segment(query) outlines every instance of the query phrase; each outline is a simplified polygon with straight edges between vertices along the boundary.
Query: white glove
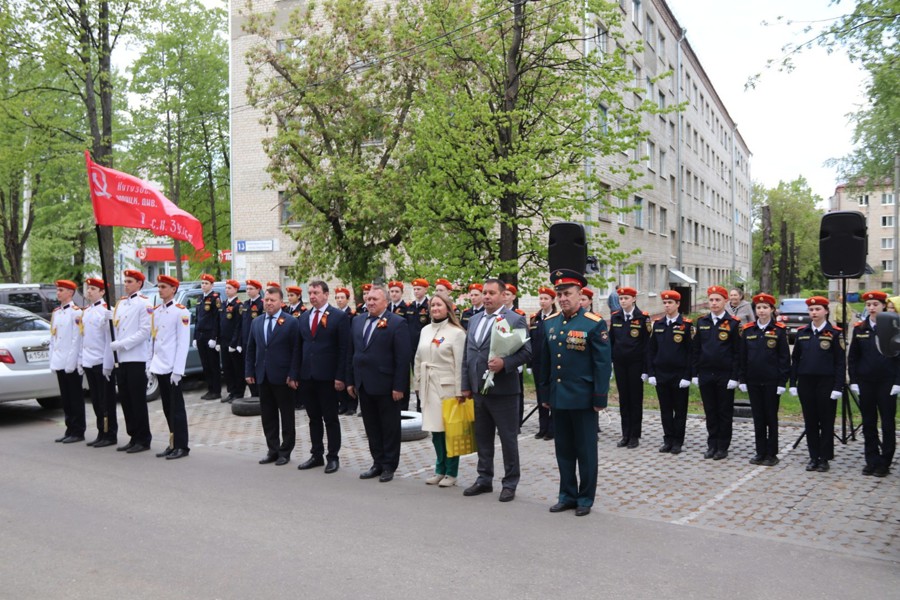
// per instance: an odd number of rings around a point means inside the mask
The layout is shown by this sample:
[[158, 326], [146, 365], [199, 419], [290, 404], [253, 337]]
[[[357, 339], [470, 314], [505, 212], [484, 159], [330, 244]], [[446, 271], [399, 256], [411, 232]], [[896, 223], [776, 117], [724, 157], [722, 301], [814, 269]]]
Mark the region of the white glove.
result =
[[77, 369], [78, 374], [81, 376], [85, 375], [84, 374], [84, 370], [82, 366], [78, 366]]
[[72, 369], [66, 368], [65, 371], [66, 374], [71, 374], [75, 372], [75, 368], [70, 368]]
[[840, 391], [833, 391], [830, 396], [831, 400], [837, 400], [841, 398], [842, 396], [842, 392]]
[[652, 386], [657, 386], [657, 380], [655, 376], [652, 376], [648, 377], [647, 382], [648, 383]]
[[747, 393], [748, 389], [746, 384], [745, 383], [741, 383], [738, 387], [739, 390], [744, 393]]
[[[738, 387], [739, 383], [735, 380], [728, 380], [727, 384], [727, 388], [728, 390], [732, 390]], [[741, 390], [744, 391], [746, 390]]]
[[192, 346], [193, 348], [197, 348], [197, 340], [192, 340]]
[[858, 384], [850, 384], [850, 389], [853, 393], [859, 395], [860, 391]]
[[215, 348], [216, 352], [220, 352], [221, 350], [221, 346], [217, 344], [216, 343]]
[[172, 386], [173, 385], [177, 387], [182, 378], [182, 375], [172, 374], [171, 379]]
[[789, 390], [790, 395], [796, 397], [798, 396], [797, 388], [795, 387], [790, 387]]
[[112, 373], [112, 369], [103, 369], [102, 371], [103, 375], [107, 381], [109, 381]]
[[[692, 379], [691, 377], [690, 384], [691, 384], [695, 386], [699, 386], [699, 381], [698, 377], [693, 377]], [[686, 386], [681, 386], [684, 387], [688, 387]]]
[[242, 353], [242, 347], [237, 345], [236, 350], [238, 353]]
[[642, 373], [641, 375], [641, 379], [643, 382], [647, 382], [648, 380], [648, 376], [646, 373]]
[[212, 339], [208, 341], [208, 344], [207, 344], [210, 349], [212, 349], [216, 348], [216, 340], [214, 339]]
[[786, 390], [787, 389], [781, 386], [779, 386], [776, 388], [776, 392], [778, 396], [781, 396]]
[[236, 351], [235, 347], [229, 346], [228, 347], [228, 352], [230, 353], [234, 353]]
[[683, 389], [688, 388], [691, 384], [690, 380], [683, 379], [679, 381], [679, 388]]
[[896, 395], [900, 395], [900, 385], [893, 385], [891, 389], [889, 395], [894, 396]]
[[533, 371], [530, 367], [526, 369], [526, 372], [531, 375], [533, 375]]
[[112, 341], [110, 344], [110, 348], [112, 352], [116, 352], [122, 349], [123, 347], [122, 342], [121, 342], [117, 340], [116, 341]]

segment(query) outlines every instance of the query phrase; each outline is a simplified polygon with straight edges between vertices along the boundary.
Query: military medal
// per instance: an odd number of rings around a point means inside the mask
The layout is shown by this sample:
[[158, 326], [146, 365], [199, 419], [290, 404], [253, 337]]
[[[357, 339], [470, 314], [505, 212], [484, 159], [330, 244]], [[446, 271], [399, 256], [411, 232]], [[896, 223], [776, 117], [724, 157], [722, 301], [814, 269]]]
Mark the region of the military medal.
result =
[[830, 349], [831, 342], [830, 341], [826, 339], [822, 339], [819, 345], [822, 350], [826, 350]]
[[630, 333], [631, 337], [635, 338], [639, 337], [640, 333], [640, 330], [638, 329], [632, 328]]
[[767, 339], [767, 347], [771, 349], [775, 348], [777, 344], [777, 340], [775, 339]]
[[726, 331], [720, 331], [718, 334], [718, 339], [722, 341], [726, 341], [728, 338], [728, 332]]
[[683, 336], [680, 334], [674, 334], [673, 337], [673, 341], [676, 343], [681, 343], [683, 339]]

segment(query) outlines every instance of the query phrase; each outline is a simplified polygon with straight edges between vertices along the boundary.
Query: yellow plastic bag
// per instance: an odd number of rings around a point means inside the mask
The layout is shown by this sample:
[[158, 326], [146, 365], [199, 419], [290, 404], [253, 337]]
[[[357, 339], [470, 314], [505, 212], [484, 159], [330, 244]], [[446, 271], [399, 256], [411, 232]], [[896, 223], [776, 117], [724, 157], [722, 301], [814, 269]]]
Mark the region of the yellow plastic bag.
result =
[[470, 398], [461, 404], [456, 398], [447, 398], [442, 401], [443, 419], [445, 428], [447, 456], [452, 457], [473, 453], [477, 450], [475, 438], [474, 421], [474, 400]]

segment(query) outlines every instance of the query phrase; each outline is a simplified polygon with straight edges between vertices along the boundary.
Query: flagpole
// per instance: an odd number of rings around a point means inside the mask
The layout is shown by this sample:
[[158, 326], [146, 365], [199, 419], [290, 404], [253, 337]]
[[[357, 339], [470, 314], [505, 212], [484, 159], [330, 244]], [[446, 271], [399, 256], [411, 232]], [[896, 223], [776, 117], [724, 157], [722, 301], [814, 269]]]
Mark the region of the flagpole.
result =
[[[101, 268], [102, 278], [105, 284], [104, 289], [104, 294], [107, 306], [107, 310], [112, 310], [113, 305], [111, 299], [111, 289], [114, 285], [112, 282], [106, 281], [107, 273], [104, 257], [103, 244], [100, 225], [95, 225], [95, 229], [97, 237]], [[108, 433], [109, 413], [109, 399], [104, 404], [104, 433]], [[110, 317], [108, 324], [110, 331], [110, 341], [115, 341], [115, 328], [112, 320]], [[118, 366], [118, 361], [117, 352], [113, 351], [114, 362], [113, 371], [109, 376], [116, 378], [116, 369]], [[113, 380], [113, 389], [116, 390], [115, 380]]]

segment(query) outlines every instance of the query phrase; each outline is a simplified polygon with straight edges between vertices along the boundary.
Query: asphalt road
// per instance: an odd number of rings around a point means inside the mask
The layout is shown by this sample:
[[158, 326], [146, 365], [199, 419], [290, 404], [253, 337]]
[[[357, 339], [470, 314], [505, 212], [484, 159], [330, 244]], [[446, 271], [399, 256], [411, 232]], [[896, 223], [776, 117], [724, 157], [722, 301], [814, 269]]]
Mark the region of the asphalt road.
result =
[[597, 598], [894, 598], [900, 588], [899, 563], [795, 545], [788, 542], [610, 514], [599, 508], [587, 517], [548, 513], [546, 504], [521, 496], [508, 505], [497, 502], [497, 494], [464, 499], [460, 488], [438, 489], [414, 479], [359, 481], [356, 470], [298, 472], [295, 461], [284, 467], [257, 465], [258, 456], [208, 447], [176, 462], [158, 459], [150, 452], [135, 455], [52, 442], [59, 432], [59, 413], [20, 404], [0, 406], [0, 598], [20, 599], [71, 598], [363, 598], [555, 598], [561, 596]]

